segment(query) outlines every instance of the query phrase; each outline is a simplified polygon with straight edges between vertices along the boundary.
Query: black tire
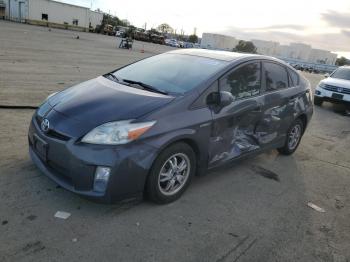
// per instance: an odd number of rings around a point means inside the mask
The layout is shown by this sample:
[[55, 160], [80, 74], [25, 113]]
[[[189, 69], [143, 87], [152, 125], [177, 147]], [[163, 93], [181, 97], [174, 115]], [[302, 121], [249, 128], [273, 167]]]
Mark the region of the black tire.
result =
[[315, 96], [314, 97], [314, 105], [318, 106], [322, 106], [323, 100], [322, 98]]
[[[283, 147], [277, 149], [280, 154], [286, 155], [290, 155], [294, 153], [298, 147], [302, 137], [304, 130], [304, 126], [303, 121], [299, 118], [295, 120], [289, 128], [287, 132], [286, 139], [285, 143]], [[291, 133], [296, 126], [299, 126], [300, 130], [300, 136], [296, 144], [292, 148], [289, 143], [289, 138], [291, 134]]]
[[[157, 158], [153, 164], [146, 182], [146, 191], [147, 195], [150, 200], [159, 204], [164, 204], [172, 202], [178, 199], [188, 187], [195, 172], [196, 166], [196, 157], [194, 152], [188, 144], [181, 142], [170, 145], [159, 154]], [[181, 154], [186, 155], [189, 161], [189, 166], [188, 175], [186, 180], [183, 185], [179, 191], [172, 195], [166, 195], [162, 192], [160, 188], [161, 186], [159, 180], [160, 173], [162, 169], [165, 164], [170, 158], [177, 154]]]

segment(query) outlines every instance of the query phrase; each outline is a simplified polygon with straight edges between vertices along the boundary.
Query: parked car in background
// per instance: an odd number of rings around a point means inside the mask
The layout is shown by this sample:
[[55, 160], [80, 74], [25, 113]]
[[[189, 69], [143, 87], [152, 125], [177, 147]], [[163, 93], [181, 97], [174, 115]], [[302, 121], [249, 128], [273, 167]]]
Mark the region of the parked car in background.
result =
[[164, 37], [161, 35], [155, 34], [151, 34], [150, 37], [151, 42], [157, 44], [163, 44], [161, 45], [165, 44]]
[[32, 159], [39, 169], [61, 186], [73, 192], [89, 197], [108, 201], [140, 196], [145, 192], [150, 199], [158, 203], [167, 203], [178, 199], [188, 187], [193, 176], [230, 162], [268, 150], [276, 148], [282, 154], [288, 155], [293, 153], [298, 146], [313, 112], [312, 98], [309, 82], [291, 67], [280, 60], [271, 57], [210, 50], [192, 49], [182, 49], [154, 56], [131, 64], [96, 78], [69, 88], [49, 97], [33, 115], [28, 132], [29, 150]]
[[112, 25], [108, 24], [107, 24], [104, 26], [103, 33], [109, 35], [114, 35], [114, 29]]
[[326, 101], [334, 103], [344, 103], [350, 105], [350, 66], [342, 66], [337, 69], [330, 75], [325, 79], [320, 81], [318, 85], [315, 90], [314, 99], [314, 104], [320, 106], [322, 105], [323, 101]]
[[187, 48], [193, 48], [194, 46], [194, 44], [190, 42], [184, 42], [184, 46], [182, 47]]
[[172, 47], [176, 47], [179, 48], [180, 46], [177, 40], [175, 39], [166, 39], [168, 40], [164, 43], [167, 45]]
[[125, 31], [116, 31], [116, 35], [115, 33], [116, 37], [119, 37], [124, 38], [126, 34]]

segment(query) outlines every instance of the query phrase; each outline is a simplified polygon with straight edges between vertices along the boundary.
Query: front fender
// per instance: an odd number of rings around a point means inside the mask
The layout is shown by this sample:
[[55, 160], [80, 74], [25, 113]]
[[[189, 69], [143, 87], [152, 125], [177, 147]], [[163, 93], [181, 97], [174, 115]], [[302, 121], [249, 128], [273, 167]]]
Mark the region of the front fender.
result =
[[211, 124], [205, 127], [193, 128], [189, 128], [174, 130], [174, 131], [157, 136], [157, 138], [148, 140], [143, 142], [158, 149], [158, 154], [166, 148], [172, 144], [178, 142], [182, 141], [190, 145], [193, 149], [196, 154], [197, 158], [197, 170], [200, 174], [205, 171], [207, 167], [208, 153], [208, 142], [210, 134], [210, 130]]

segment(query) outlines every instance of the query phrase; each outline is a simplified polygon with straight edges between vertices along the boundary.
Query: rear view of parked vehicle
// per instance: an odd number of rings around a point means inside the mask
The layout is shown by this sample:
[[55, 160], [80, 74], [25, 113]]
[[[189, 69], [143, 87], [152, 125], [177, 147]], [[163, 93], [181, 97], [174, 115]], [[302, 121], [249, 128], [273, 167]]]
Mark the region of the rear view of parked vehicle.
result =
[[144, 59], [96, 78], [69, 88], [48, 98], [34, 114], [28, 132], [30, 154], [33, 161], [42, 172], [66, 189], [87, 197], [110, 201], [146, 195], [152, 200], [158, 203], [167, 203], [178, 199], [188, 187], [193, 176], [203, 174], [208, 170], [251, 155], [274, 149], [285, 155], [292, 154], [298, 146], [313, 112], [312, 100], [309, 82], [291, 67], [280, 60], [265, 56], [196, 49], [182, 49]]

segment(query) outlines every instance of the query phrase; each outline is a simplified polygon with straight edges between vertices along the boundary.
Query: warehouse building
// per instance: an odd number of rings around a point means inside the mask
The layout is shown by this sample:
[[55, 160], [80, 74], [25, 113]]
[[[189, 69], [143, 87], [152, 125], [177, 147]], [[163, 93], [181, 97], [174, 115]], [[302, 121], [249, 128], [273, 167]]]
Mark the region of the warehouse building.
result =
[[71, 29], [85, 31], [95, 28], [102, 23], [103, 13], [93, 11], [86, 7], [69, 4], [52, 0], [4, 0], [5, 4], [5, 18], [14, 21], [32, 24], [45, 25], [54, 27]]
[[203, 33], [202, 36], [201, 44], [201, 48], [210, 49], [220, 50], [231, 51], [238, 44], [238, 40], [236, 38], [229, 36], [219, 34], [207, 33]]
[[311, 48], [313, 46], [302, 43], [291, 43], [288, 45], [280, 45], [278, 42], [261, 40], [252, 40], [253, 44], [256, 46], [258, 54], [273, 56], [283, 59], [292, 60], [302, 64], [303, 62], [308, 63], [320, 64], [331, 65], [335, 65], [337, 54], [331, 53], [330, 51]]
[[252, 40], [251, 40], [257, 49], [257, 53], [262, 54], [268, 55], [272, 56], [275, 55], [279, 46], [279, 44], [278, 42], [268, 41], [254, 39]]

